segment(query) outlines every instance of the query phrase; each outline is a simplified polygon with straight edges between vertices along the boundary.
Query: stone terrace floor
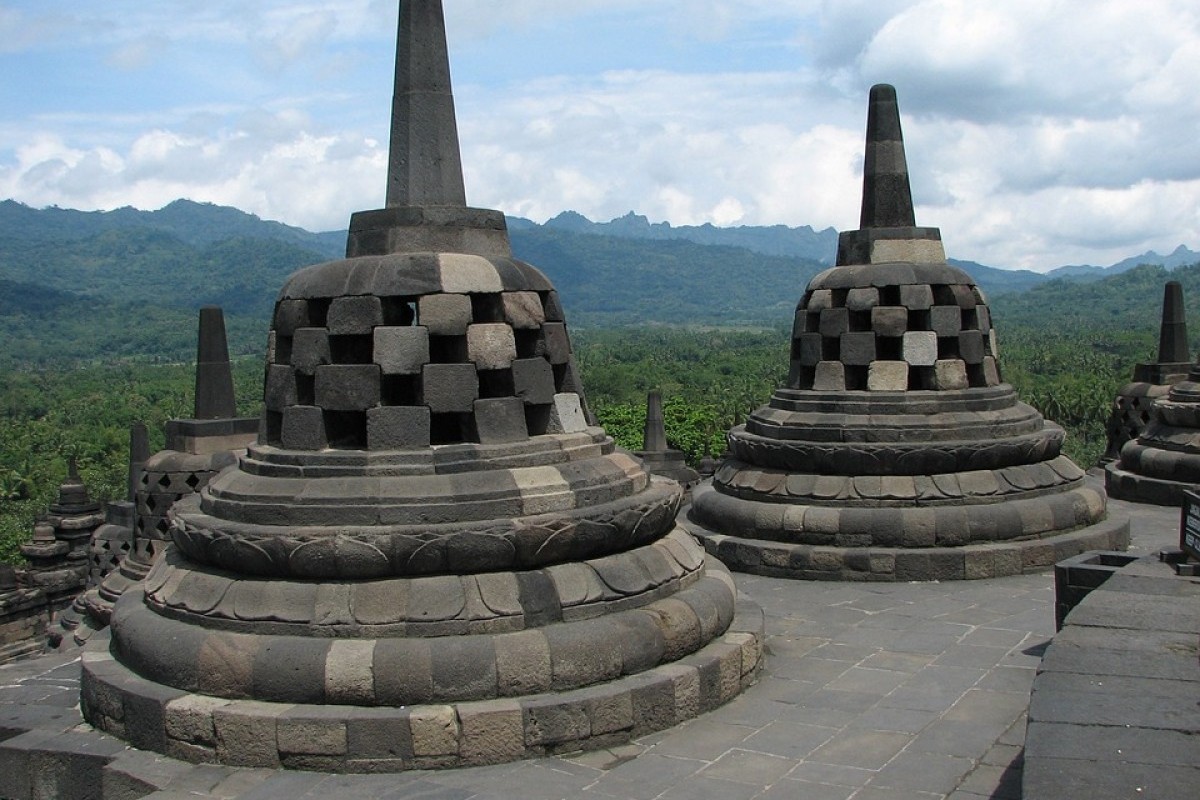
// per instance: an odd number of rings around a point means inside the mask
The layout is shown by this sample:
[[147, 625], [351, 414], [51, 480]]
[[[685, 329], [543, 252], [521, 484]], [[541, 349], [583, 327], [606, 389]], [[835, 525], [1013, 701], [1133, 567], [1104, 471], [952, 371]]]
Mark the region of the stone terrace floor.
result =
[[[971, 582], [904, 584], [810, 583], [737, 575], [738, 586], [764, 607], [767, 633], [765, 668], [758, 683], [728, 705], [684, 725], [616, 749], [479, 768], [382, 776], [346, 776], [191, 765], [131, 750], [81, 724], [77, 706], [78, 662], [68, 657], [48, 657], [0, 668], [0, 736], [11, 736], [17, 726], [34, 729], [4, 746], [5, 751], [24, 741], [35, 751], [39, 737], [71, 727], [73, 748], [115, 757], [104, 770], [104, 795], [178, 800], [201, 797], [299, 800], [336, 797], [467, 800], [471, 798], [623, 798], [862, 800], [1020, 799], [1025, 719], [1031, 685], [1043, 651], [1054, 632], [1053, 575], [1049, 573]], [[1178, 510], [1111, 502], [1112, 511], [1132, 514], [1133, 553], [1146, 554], [1178, 543]], [[0, 798], [10, 775], [0, 771]]]

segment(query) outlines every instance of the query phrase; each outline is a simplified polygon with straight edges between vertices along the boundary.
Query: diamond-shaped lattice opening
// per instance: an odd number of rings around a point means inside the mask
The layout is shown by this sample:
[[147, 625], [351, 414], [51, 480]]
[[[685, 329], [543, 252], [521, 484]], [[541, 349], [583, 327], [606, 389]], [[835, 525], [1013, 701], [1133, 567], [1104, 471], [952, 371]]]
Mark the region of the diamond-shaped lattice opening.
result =
[[166, 518], [160, 518], [155, 525], [155, 529], [160, 535], [165, 537], [169, 530], [170, 524]]
[[145, 498], [144, 504], [147, 510], [152, 514], [156, 509], [157, 504], [154, 494], [148, 494]]
[[162, 474], [157, 482], [160, 487], [165, 489], [170, 487], [171, 483], [171, 476], [166, 474]]
[[202, 478], [195, 473], [190, 473], [185, 482], [188, 486], [190, 488], [194, 491], [202, 484]]

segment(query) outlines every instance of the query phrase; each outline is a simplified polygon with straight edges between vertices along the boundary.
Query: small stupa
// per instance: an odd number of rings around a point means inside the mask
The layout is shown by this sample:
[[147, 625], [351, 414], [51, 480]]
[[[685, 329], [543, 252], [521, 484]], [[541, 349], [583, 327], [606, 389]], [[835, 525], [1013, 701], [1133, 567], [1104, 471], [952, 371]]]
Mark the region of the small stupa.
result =
[[915, 580], [983, 578], [1043, 569], [1083, 550], [1123, 548], [1128, 540], [1128, 519], [1107, 519], [1105, 496], [1061, 450], [1063, 429], [1045, 420], [1000, 379], [995, 331], [984, 295], [966, 273], [946, 262], [939, 229], [916, 226], [895, 89], [881, 84], [870, 91], [861, 227], [840, 235], [836, 266], [813, 278], [796, 311], [788, 384], [728, 435], [730, 453], [710, 483], [696, 488], [688, 528], [732, 568], [783, 577], [842, 580]]
[[167, 514], [176, 502], [201, 490], [219, 471], [235, 464], [238, 454], [257, 438], [259, 419], [236, 417], [236, 403], [223, 314], [218, 306], [204, 306], [199, 313], [193, 418], [168, 420], [165, 426], [166, 448], [146, 458], [143, 451], [147, 448], [144, 429], [131, 431], [130, 481], [133, 487], [134, 532], [131, 545], [119, 563], [105, 575], [98, 587], [85, 593], [79, 604], [84, 613], [77, 623], [73, 615], [65, 620], [72, 628], [63, 645], [84, 644], [95, 632], [108, 626], [115, 601], [145, 577], [167, 543], [170, 524]]
[[1154, 402], [1167, 395], [1172, 385], [1186, 379], [1192, 365], [1189, 349], [1182, 285], [1177, 281], [1170, 281], [1165, 285], [1157, 360], [1135, 365], [1131, 382], [1120, 389], [1113, 401], [1110, 417], [1106, 425], [1107, 447], [1100, 463], [1107, 464], [1118, 459], [1125, 444], [1141, 436], [1149, 423]]
[[194, 761], [351, 772], [472, 765], [615, 744], [689, 719], [735, 696], [754, 677], [760, 661], [762, 612], [736, 596], [728, 571], [675, 524], [683, 489], [673, 481], [651, 476], [600, 428], [589, 426], [561, 304], [545, 275], [512, 257], [503, 214], [465, 206], [441, 0], [402, 0], [386, 208], [352, 216], [346, 258], [299, 271], [283, 287], [274, 312], [260, 438], [237, 463], [171, 509], [171, 543], [141, 585], [122, 595], [113, 613], [110, 650], [94, 646], [84, 654], [81, 709], [92, 724], [143, 748]]
[[666, 477], [683, 485], [688, 493], [700, 477], [699, 473], [687, 465], [685, 452], [670, 447], [666, 435], [661, 392], [653, 391], [647, 395], [647, 410], [642, 449], [634, 452], [634, 455], [641, 459], [646, 470], [652, 474]]

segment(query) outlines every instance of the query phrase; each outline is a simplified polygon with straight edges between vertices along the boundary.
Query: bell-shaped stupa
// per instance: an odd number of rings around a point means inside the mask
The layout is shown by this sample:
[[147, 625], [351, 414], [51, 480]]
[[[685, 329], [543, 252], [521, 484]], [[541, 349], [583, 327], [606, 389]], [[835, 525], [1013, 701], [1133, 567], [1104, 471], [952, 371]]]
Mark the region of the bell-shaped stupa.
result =
[[1061, 450], [1064, 432], [1021, 401], [1000, 375], [995, 334], [985, 297], [967, 273], [947, 263], [938, 229], [916, 227], [895, 90], [884, 84], [871, 89], [860, 230], [841, 233], [836, 266], [814, 277], [796, 311], [789, 383], [729, 434], [729, 455], [710, 484], [696, 488], [688, 527], [732, 568], [776, 576], [836, 580], [912, 580], [981, 578], [1044, 569], [1063, 558], [1088, 549], [1118, 549], [1128, 541], [1128, 520], [1107, 520], [1105, 496]]
[[1157, 359], [1153, 362], [1135, 364], [1131, 382], [1120, 389], [1113, 401], [1109, 420], [1106, 425], [1107, 448], [1100, 462], [1107, 464], [1118, 459], [1125, 444], [1138, 438], [1149, 424], [1154, 402], [1168, 394], [1171, 386], [1186, 379], [1192, 365], [1190, 356], [1182, 285], [1177, 281], [1170, 281], [1165, 284]]
[[589, 426], [561, 304], [544, 274], [512, 257], [502, 213], [465, 207], [441, 0], [402, 0], [387, 207], [352, 216], [347, 259], [318, 265], [292, 275], [280, 293], [272, 328], [261, 433], [245, 456], [171, 511], [173, 540], [140, 589], [125, 593], [113, 612], [111, 650], [85, 653], [83, 712], [93, 724], [143, 747], [192, 760], [341, 771], [380, 771], [479, 764], [612, 744], [685, 720], [731, 698], [754, 677], [760, 659], [761, 611], [737, 600], [729, 573], [675, 523], [683, 492], [676, 482], [651, 476], [599, 427]]

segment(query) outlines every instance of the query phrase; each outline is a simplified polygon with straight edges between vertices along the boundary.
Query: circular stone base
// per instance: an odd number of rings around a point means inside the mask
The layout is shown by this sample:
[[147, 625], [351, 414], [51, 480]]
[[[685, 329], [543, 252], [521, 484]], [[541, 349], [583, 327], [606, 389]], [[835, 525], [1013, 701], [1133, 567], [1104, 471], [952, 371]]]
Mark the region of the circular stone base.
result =
[[1169, 480], [1147, 476], [1119, 469], [1119, 461], [1105, 465], [1105, 482], [1108, 495], [1115, 498], [1132, 502], [1166, 506], [1181, 506], [1183, 502], [1183, 493], [1188, 490], [1195, 491], [1199, 488], [1197, 484]]
[[251, 767], [362, 773], [486, 765], [564, 752], [610, 747], [684, 722], [729, 701], [754, 681], [761, 666], [764, 622], [761, 608], [741, 594], [729, 629], [700, 650], [673, 663], [586, 688], [494, 700], [398, 707], [292, 704], [223, 699], [181, 691], [142, 678], [116, 660], [110, 652], [107, 631], [96, 637], [82, 654], [82, 713], [97, 728], [128, 741], [132, 746], [182, 760]]
[[1047, 570], [1059, 561], [1090, 550], [1125, 550], [1129, 543], [1129, 517], [1112, 515], [1100, 522], [1078, 530], [1040, 538], [950, 547], [911, 548], [818, 546], [751, 539], [713, 533], [687, 520], [685, 508], [679, 519], [681, 525], [700, 540], [708, 553], [718, 558], [732, 570], [773, 577], [809, 580], [890, 582], [895, 581], [968, 580], [992, 578]]

